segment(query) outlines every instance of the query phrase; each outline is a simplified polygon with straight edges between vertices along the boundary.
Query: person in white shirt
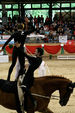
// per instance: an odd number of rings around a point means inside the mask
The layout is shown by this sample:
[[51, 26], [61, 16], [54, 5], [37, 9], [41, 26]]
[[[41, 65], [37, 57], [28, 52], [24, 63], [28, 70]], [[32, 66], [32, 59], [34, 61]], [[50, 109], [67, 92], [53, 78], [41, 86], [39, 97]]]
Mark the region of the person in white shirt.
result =
[[45, 61], [42, 61], [42, 62], [39, 67], [38, 70], [38, 75], [39, 77], [46, 76], [46, 66]]

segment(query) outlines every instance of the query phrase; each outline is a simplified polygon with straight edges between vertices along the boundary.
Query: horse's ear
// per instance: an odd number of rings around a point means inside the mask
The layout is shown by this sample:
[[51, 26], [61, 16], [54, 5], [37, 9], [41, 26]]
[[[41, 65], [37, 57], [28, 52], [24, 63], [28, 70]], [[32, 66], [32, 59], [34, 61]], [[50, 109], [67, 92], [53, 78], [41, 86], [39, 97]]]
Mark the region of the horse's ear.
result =
[[70, 84], [69, 85], [70, 90], [71, 88], [75, 88], [75, 82]]
[[72, 82], [72, 87], [75, 88], [75, 81], [73, 84]]

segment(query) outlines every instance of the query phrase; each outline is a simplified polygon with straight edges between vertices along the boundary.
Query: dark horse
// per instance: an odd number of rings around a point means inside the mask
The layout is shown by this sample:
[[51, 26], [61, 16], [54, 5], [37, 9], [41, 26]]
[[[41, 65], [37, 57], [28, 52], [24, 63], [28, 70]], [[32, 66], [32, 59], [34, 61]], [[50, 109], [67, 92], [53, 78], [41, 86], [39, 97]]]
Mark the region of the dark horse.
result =
[[[45, 76], [47, 77], [43, 77], [35, 78], [33, 87], [31, 89], [32, 94], [36, 101], [37, 101], [37, 105], [35, 109], [33, 105], [32, 107], [32, 103], [30, 99], [28, 99], [27, 104], [27, 113], [34, 113], [36, 111], [44, 113], [54, 113], [48, 108], [47, 108], [50, 101], [50, 98], [53, 92], [55, 92], [57, 89], [59, 92], [59, 96], [60, 94], [59, 98], [60, 98], [59, 102], [61, 106], [65, 106], [67, 103], [69, 99], [72, 92], [73, 92], [73, 88], [75, 87], [75, 83], [72, 83], [72, 81], [66, 78], [57, 76]], [[8, 84], [6, 80], [0, 80], [0, 105], [1, 105], [7, 108], [11, 109], [16, 110], [17, 106], [16, 108], [16, 101], [15, 94], [13, 90], [17, 89], [16, 88], [16, 84], [15, 82], [11, 82], [10, 80], [9, 84]], [[15, 86], [14, 88], [10, 85], [11, 83], [14, 87]], [[11, 86], [8, 88], [6, 87]], [[4, 88], [1, 87], [3, 86]]]

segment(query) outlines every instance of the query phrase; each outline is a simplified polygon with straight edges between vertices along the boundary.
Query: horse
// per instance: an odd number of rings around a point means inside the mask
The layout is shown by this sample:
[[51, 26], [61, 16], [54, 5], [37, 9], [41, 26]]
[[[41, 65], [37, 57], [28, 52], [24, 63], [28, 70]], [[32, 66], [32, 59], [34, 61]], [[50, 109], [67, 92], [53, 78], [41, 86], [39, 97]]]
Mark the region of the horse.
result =
[[[27, 107], [26, 112], [29, 113], [33, 113], [37, 111], [43, 113], [53, 113], [53, 111], [51, 111], [48, 107], [48, 105], [50, 101], [52, 93], [56, 91], [57, 89], [59, 92], [59, 100], [60, 98], [59, 102], [61, 106], [65, 106], [69, 100], [70, 97], [72, 93], [75, 86], [75, 83], [72, 83], [72, 81], [66, 78], [57, 76], [46, 76], [44, 77], [39, 77], [34, 79], [34, 84], [30, 90], [33, 97], [35, 99], [37, 103], [36, 107], [33, 106], [31, 101], [29, 97], [27, 97]], [[14, 81], [10, 81], [8, 84], [6, 80], [4, 80], [0, 79], [0, 105], [1, 105], [9, 109], [16, 110], [17, 110], [17, 108], [15, 94], [14, 92], [17, 91], [14, 89], [16, 89], [16, 85]], [[15, 86], [14, 88], [11, 88], [11, 83], [14, 87]], [[10, 86], [9, 88], [6, 87]], [[13, 90], [14, 90], [16, 91], [13, 92]], [[16, 111], [19, 113], [21, 112]], [[1, 87], [4, 86], [4, 88]]]

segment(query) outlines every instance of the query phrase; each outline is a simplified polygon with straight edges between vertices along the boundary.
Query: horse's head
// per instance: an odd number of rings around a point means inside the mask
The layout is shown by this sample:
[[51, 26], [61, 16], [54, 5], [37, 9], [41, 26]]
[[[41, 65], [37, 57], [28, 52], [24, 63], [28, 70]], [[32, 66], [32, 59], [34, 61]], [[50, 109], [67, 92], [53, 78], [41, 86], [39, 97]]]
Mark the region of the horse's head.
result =
[[60, 90], [59, 89], [60, 95], [60, 101], [59, 102], [61, 106], [65, 106], [67, 103], [69, 99], [72, 92], [73, 92], [73, 88], [75, 87], [75, 83], [69, 83], [67, 86]]

